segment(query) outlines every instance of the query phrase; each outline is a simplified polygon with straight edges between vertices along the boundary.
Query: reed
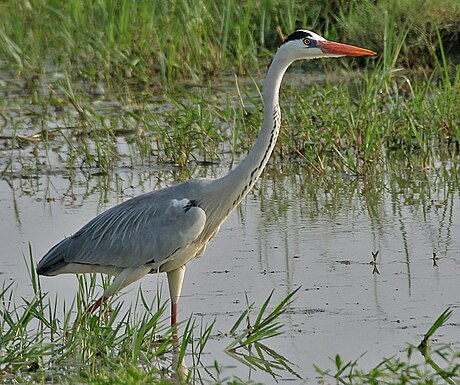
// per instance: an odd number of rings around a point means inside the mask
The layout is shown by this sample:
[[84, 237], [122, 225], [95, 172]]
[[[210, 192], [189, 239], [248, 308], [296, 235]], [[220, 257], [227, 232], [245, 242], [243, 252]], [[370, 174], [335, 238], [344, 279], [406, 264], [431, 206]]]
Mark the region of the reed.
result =
[[179, 78], [188, 78], [196, 81], [209, 76], [236, 71], [240, 73], [255, 72], [260, 65], [266, 63], [266, 50], [272, 50], [279, 44], [281, 32], [288, 33], [298, 27], [308, 27], [320, 31], [329, 37], [365, 45], [383, 54], [386, 66], [403, 65], [408, 66], [436, 64], [428, 41], [436, 39], [437, 30], [444, 41], [447, 52], [455, 52], [455, 41], [460, 21], [460, 6], [456, 0], [440, 1], [392, 1], [378, 2], [363, 0], [350, 3], [345, 1], [295, 1], [255, 0], [242, 3], [235, 0], [223, 1], [185, 1], [153, 2], [146, 0], [97, 1], [77, 0], [19, 1], [8, 0], [1, 3], [0, 50], [5, 62], [16, 67], [22, 75], [28, 78], [57, 69], [68, 72], [74, 81], [76, 78], [97, 81], [101, 79], [119, 84], [134, 80], [147, 83], [158, 75], [164, 83]]

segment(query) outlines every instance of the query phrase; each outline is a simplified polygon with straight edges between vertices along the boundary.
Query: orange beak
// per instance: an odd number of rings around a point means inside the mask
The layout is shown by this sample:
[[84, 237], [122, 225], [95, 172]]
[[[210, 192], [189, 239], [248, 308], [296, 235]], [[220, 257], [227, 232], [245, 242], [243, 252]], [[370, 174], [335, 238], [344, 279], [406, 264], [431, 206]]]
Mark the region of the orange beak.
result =
[[325, 40], [326, 41], [317, 41], [317, 47], [324, 53], [341, 55], [352, 56], [361, 56], [376, 55], [376, 52], [366, 49], [350, 45], [343, 44], [329, 41]]

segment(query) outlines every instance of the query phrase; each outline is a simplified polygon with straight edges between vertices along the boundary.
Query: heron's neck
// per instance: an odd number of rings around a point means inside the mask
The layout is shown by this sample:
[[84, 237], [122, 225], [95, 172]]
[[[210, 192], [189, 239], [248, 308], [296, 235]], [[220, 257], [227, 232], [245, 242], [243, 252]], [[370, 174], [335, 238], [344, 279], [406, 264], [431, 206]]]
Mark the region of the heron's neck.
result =
[[281, 122], [281, 114], [279, 104], [279, 90], [283, 76], [292, 61], [282, 57], [275, 56], [269, 68], [265, 82], [263, 94], [264, 102], [264, 118], [262, 127], [258, 137], [253, 147], [246, 157], [239, 165], [227, 175], [216, 182], [217, 190], [222, 189], [228, 199], [226, 199], [226, 210], [228, 214], [246, 195], [254, 185], [265, 167], [274, 149], [279, 133]]

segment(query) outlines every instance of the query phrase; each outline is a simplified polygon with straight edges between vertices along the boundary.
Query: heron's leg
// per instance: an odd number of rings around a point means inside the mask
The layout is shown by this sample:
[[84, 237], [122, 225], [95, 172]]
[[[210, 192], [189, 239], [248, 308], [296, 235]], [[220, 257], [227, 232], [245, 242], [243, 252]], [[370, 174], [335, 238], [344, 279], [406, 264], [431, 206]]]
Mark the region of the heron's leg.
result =
[[87, 312], [93, 312], [97, 310], [101, 305], [105, 301], [110, 297], [119, 291], [133, 282], [138, 280], [148, 274], [151, 269], [148, 267], [141, 267], [137, 268], [127, 268], [121, 271], [121, 273], [117, 276], [109, 287], [104, 291], [103, 295], [90, 306], [88, 307]]
[[102, 304], [106, 299], [107, 301], [107, 297], [101, 296], [101, 297], [88, 307], [86, 311], [88, 313], [92, 313], [96, 311]]
[[186, 267], [184, 265], [176, 269], [168, 272], [167, 271], [168, 282], [171, 301], [171, 325], [173, 326], [177, 325], [178, 321], [178, 304], [182, 288], [182, 285], [185, 274]]

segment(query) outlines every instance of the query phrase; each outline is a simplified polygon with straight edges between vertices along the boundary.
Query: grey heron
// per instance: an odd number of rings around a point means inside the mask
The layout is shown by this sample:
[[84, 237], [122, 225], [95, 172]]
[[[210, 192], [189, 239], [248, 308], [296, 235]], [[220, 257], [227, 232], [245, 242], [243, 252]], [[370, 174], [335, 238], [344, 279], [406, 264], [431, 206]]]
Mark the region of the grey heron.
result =
[[41, 259], [36, 268], [39, 275], [51, 276], [68, 273], [102, 273], [116, 276], [114, 280], [99, 299], [92, 305], [91, 310], [98, 308], [102, 302], [126, 286], [150, 273], [167, 272], [171, 305], [171, 325], [177, 324], [178, 305], [187, 263], [204, 252], [209, 241], [217, 234], [222, 223], [254, 186], [271, 156], [280, 130], [281, 114], [279, 103], [279, 91], [282, 79], [288, 67], [296, 60], [333, 57], [375, 55], [373, 51], [349, 45], [329, 41], [309, 30], [297, 30], [286, 38], [277, 51], [269, 67], [263, 90], [264, 116], [263, 124], [255, 144], [244, 160], [227, 175], [219, 179], [195, 179], [135, 197], [111, 208], [94, 218], [74, 234], [57, 244]]

